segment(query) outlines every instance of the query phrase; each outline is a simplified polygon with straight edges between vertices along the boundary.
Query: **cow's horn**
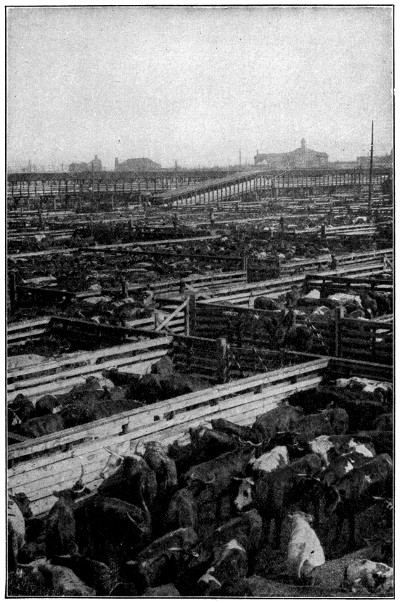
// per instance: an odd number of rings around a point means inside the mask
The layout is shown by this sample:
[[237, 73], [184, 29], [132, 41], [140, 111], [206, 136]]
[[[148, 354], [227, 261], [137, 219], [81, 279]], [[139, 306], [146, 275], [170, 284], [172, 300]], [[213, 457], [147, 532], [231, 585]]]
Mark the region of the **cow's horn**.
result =
[[107, 447], [103, 448], [110, 454], [119, 458], [123, 460], [124, 460], [125, 457], [119, 454], [118, 452], [114, 451]]
[[178, 552], [183, 550], [182, 547], [169, 547], [168, 549], [169, 551], [173, 551]]
[[137, 523], [131, 516], [128, 511], [127, 513], [126, 511], [126, 514], [129, 520], [134, 524], [135, 524], [136, 527], [139, 527]]
[[297, 473], [296, 475], [300, 477], [306, 477], [307, 475], [307, 473]]

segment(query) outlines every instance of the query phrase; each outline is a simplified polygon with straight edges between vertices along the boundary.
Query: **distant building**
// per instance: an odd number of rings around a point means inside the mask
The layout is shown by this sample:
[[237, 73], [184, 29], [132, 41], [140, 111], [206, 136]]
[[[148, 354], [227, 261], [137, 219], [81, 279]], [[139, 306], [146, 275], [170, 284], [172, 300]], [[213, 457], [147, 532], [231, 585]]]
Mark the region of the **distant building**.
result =
[[132, 158], [122, 162], [123, 163], [119, 163], [118, 158], [115, 158], [115, 171], [148, 171], [161, 169], [161, 165], [147, 158]]
[[96, 154], [94, 158], [89, 163], [84, 162], [76, 163], [71, 163], [69, 166], [69, 172], [81, 172], [92, 171], [102, 171], [102, 164], [100, 160]]
[[[393, 148], [391, 153], [387, 155], [383, 156], [373, 156], [373, 166], [378, 167], [393, 167]], [[365, 168], [369, 168], [370, 164], [370, 155], [364, 156], [357, 157], [357, 163], [358, 167]]]
[[289, 152], [281, 153], [259, 154], [258, 151], [254, 159], [254, 166], [265, 166], [274, 169], [289, 169], [326, 166], [328, 163], [328, 157], [327, 153], [319, 152], [306, 148], [306, 142], [304, 138], [301, 141], [301, 147]]

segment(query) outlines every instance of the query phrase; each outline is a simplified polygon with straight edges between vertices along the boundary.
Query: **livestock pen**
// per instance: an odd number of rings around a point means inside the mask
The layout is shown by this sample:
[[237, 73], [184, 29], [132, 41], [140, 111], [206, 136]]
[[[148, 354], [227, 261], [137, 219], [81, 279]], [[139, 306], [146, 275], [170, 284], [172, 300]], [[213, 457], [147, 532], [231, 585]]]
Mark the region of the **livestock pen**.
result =
[[259, 413], [264, 413], [282, 404], [293, 393], [317, 387], [328, 373], [338, 376], [356, 376], [392, 380], [391, 367], [339, 359], [304, 357], [304, 362], [219, 385], [210, 388], [96, 421], [92, 423], [9, 446], [8, 453], [8, 486], [14, 493], [25, 492], [32, 502], [34, 513], [43, 513], [50, 509], [54, 501], [53, 490], [71, 487], [80, 473], [81, 461], [85, 467], [84, 484], [93, 491], [101, 481], [100, 474], [109, 457], [108, 448], [120, 454], [132, 454], [138, 442], [151, 439], [167, 444], [184, 435], [188, 428], [204, 423], [208, 424], [213, 418], [227, 418], [240, 425], [250, 425]]

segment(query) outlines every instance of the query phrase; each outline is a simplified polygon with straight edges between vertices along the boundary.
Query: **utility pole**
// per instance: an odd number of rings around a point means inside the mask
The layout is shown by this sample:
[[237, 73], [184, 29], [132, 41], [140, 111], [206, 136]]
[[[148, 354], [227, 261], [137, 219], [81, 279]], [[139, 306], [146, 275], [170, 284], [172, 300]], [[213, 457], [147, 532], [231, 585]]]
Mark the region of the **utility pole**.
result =
[[373, 143], [374, 127], [374, 123], [372, 120], [371, 139], [370, 164], [369, 177], [369, 189], [368, 204], [368, 208], [369, 220], [371, 216], [372, 204], [371, 206], [372, 191], [372, 187], [373, 165]]

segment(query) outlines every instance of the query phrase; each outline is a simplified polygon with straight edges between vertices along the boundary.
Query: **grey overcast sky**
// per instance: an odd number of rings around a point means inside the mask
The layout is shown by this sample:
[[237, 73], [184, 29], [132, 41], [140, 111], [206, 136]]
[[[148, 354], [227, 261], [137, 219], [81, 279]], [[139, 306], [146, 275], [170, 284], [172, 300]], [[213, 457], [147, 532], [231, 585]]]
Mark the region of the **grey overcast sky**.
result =
[[392, 9], [388, 7], [253, 7], [130, 7], [8, 8], [8, 163], [67, 164], [73, 161], [88, 161], [97, 153], [108, 170], [114, 167], [114, 158], [148, 157], [170, 168], [176, 159], [181, 166], [224, 165], [237, 163], [240, 148], [243, 160], [252, 161], [257, 149], [261, 152], [281, 152], [299, 147], [302, 136], [310, 148], [328, 153], [330, 160], [355, 159], [357, 155], [369, 153], [371, 119], [375, 121], [375, 154], [386, 154], [392, 147]]

